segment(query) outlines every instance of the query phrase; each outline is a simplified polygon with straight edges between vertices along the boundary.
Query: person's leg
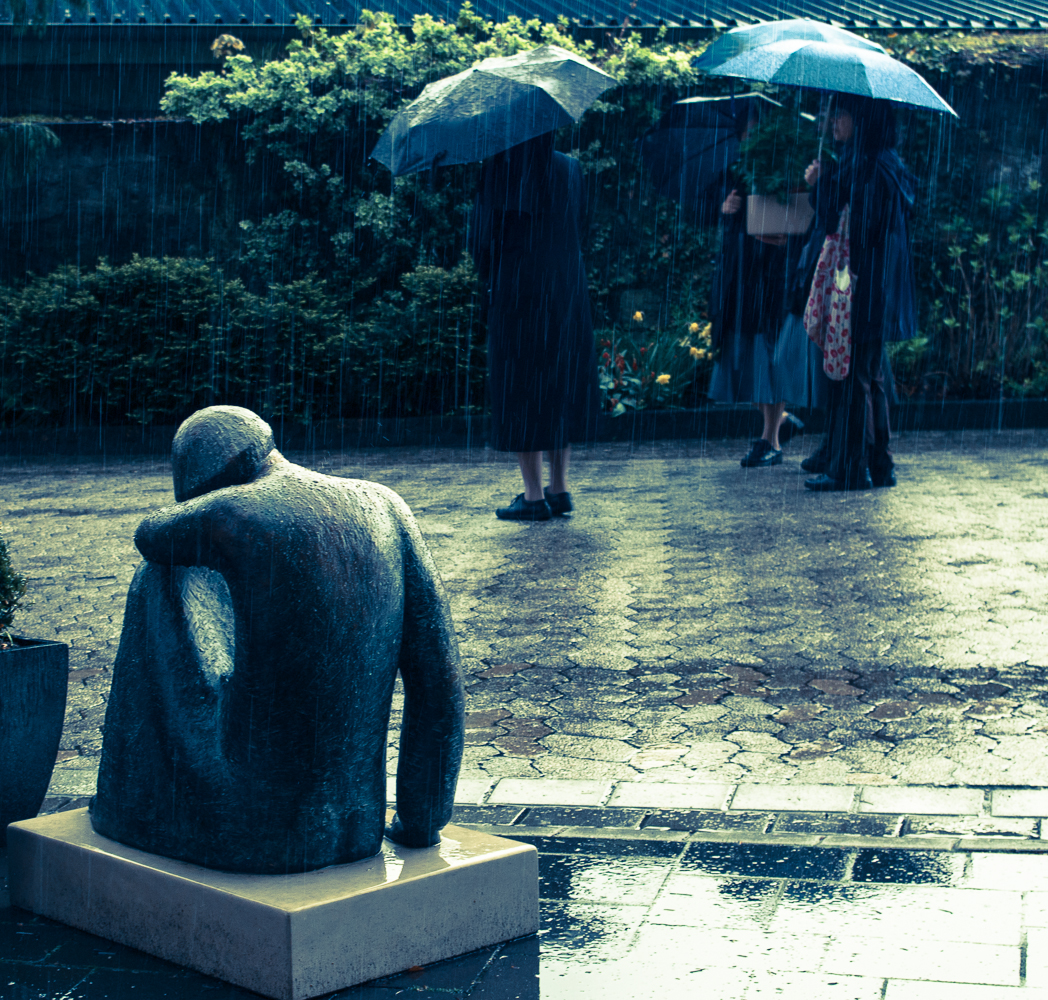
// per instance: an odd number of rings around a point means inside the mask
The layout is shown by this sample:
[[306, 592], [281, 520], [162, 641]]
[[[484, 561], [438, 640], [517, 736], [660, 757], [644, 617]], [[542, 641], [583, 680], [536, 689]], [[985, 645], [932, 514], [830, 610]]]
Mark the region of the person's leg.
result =
[[508, 506], [495, 509], [496, 516], [502, 520], [525, 521], [546, 521], [552, 517], [549, 505], [544, 496], [542, 488], [542, 451], [517, 452], [518, 462], [525, 486], [525, 492], [517, 496]]
[[781, 450], [779, 438], [779, 428], [783, 419], [785, 407], [785, 402], [766, 404], [757, 404], [763, 419], [762, 439], [767, 441], [775, 451]]
[[529, 501], [536, 501], [544, 499], [542, 484], [542, 463], [543, 453], [540, 451], [516, 453], [525, 487], [524, 498]]
[[869, 469], [875, 486], [890, 486], [895, 484], [894, 463], [889, 447], [891, 437], [887, 384], [888, 373], [885, 369], [883, 350], [879, 362], [870, 382], [870, 406], [868, 436], [869, 440]]
[[852, 347], [851, 368], [847, 377], [834, 388], [834, 412], [830, 434], [830, 458], [827, 475], [833, 479], [853, 486], [864, 480], [867, 473], [867, 430], [869, 423], [871, 384], [875, 368], [879, 369], [881, 346], [879, 342], [872, 344], [857, 344]]
[[563, 448], [550, 450], [550, 477], [549, 494], [555, 494], [568, 493], [567, 476], [571, 454], [571, 447], [569, 443]]
[[848, 380], [839, 381], [831, 380], [826, 388], [826, 425], [824, 445], [825, 451], [824, 473], [831, 478], [836, 478], [837, 464], [843, 465], [843, 459], [838, 463], [838, 456], [843, 456], [845, 449], [844, 436], [848, 398]]
[[570, 513], [574, 510], [572, 499], [567, 486], [567, 475], [571, 452], [570, 443], [563, 448], [550, 450], [550, 485], [545, 491], [545, 496], [553, 515], [558, 516]]

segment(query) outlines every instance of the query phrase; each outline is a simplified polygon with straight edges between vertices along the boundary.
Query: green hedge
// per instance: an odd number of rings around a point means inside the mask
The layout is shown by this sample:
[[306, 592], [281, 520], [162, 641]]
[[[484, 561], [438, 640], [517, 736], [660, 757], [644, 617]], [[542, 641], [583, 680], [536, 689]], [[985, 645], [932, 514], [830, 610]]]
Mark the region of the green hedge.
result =
[[[589, 185], [588, 267], [607, 409], [699, 402], [710, 365], [702, 330], [717, 236], [681, 223], [674, 203], [654, 197], [637, 157], [637, 140], [675, 99], [701, 93], [723, 93], [731, 84], [695, 73], [690, 62], [706, 43], [644, 46], [628, 32], [600, 51], [573, 42], [566, 24], [483, 21], [466, 5], [454, 24], [419, 16], [408, 33], [383, 14], [366, 14], [356, 29], [334, 36], [300, 21], [301, 36], [282, 59], [260, 64], [228, 47], [214, 72], [168, 78], [162, 109], [199, 125], [203, 142], [238, 143], [256, 176], [268, 177], [258, 214], [235, 221], [221, 259], [135, 259], [78, 271], [70, 266], [1, 291], [0, 402], [3, 422], [171, 422], [212, 401], [238, 402], [289, 420], [477, 411], [484, 403], [484, 342], [475, 276], [464, 245], [477, 168], [472, 164], [396, 180], [366, 157], [391, 115], [430, 81], [467, 67], [478, 59], [551, 41], [597, 60], [620, 84], [559, 139], [560, 148], [577, 154]], [[913, 395], [1044, 394], [1048, 387], [1048, 222], [1044, 195], [1048, 156], [1040, 157], [1048, 109], [1038, 81], [1045, 41], [982, 37], [907, 35], [889, 43], [959, 105], [965, 120], [957, 128], [923, 112], [905, 116], [905, 157], [922, 179], [921, 213], [913, 234], [919, 271], [921, 337], [895, 354], [901, 389]]]

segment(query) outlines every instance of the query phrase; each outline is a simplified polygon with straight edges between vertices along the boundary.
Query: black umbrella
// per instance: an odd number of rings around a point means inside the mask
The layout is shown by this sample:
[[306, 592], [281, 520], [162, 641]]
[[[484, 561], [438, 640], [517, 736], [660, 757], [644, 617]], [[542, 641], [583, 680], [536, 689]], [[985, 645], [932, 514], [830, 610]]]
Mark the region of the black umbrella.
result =
[[740, 152], [740, 137], [750, 116], [761, 105], [780, 107], [778, 103], [758, 93], [748, 93], [732, 97], [691, 98], [675, 103], [666, 113], [655, 128], [649, 129], [640, 141], [640, 154], [659, 195], [679, 201], [686, 218], [694, 219], [701, 216], [706, 199], [723, 197], [710, 188], [720, 172], [737, 160]]
[[554, 45], [545, 45], [507, 57], [487, 58], [470, 69], [427, 85], [417, 99], [395, 115], [371, 155], [398, 176], [429, 168], [437, 158], [443, 164], [469, 163], [484, 159], [534, 137], [577, 121], [598, 96], [617, 81], [586, 60]]

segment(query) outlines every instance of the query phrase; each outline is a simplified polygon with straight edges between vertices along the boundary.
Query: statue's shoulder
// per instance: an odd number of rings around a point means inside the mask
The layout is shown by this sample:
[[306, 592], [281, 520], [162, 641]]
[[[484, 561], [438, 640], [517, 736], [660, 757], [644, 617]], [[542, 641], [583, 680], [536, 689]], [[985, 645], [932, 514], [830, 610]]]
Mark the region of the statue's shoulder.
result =
[[375, 481], [327, 475], [297, 465], [282, 471], [281, 475], [287, 489], [287, 477], [301, 485], [304, 489], [340, 493], [348, 499], [359, 504], [363, 504], [373, 509], [386, 510], [398, 517], [413, 519], [410, 509], [401, 496], [390, 488]]

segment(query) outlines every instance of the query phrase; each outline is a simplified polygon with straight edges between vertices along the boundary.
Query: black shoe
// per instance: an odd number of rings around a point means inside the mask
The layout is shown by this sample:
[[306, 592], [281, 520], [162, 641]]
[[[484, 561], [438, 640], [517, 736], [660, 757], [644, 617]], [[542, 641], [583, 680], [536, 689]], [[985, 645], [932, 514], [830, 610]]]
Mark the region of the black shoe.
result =
[[546, 500], [527, 501], [523, 493], [518, 495], [508, 507], [499, 508], [495, 511], [497, 518], [505, 520], [530, 521], [542, 521], [549, 520], [552, 515], [550, 507]]
[[764, 467], [779, 464], [784, 460], [781, 450], [775, 450], [766, 439], [761, 438], [756, 440], [747, 455], [739, 461], [742, 467]]
[[800, 463], [802, 470], [816, 474], [824, 473], [828, 470], [829, 458], [824, 445], [810, 456]]
[[783, 418], [779, 425], [778, 434], [780, 444], [785, 444], [796, 434], [800, 433], [803, 429], [804, 425], [802, 421], [791, 413], [784, 413]]
[[870, 475], [873, 487], [894, 487], [898, 483], [894, 469], [890, 468], [886, 472], [874, 474], [872, 471]]
[[555, 493], [551, 493], [548, 487], [544, 489], [545, 499], [553, 516], [562, 516], [573, 511], [574, 509], [570, 492]]
[[818, 475], [813, 478], [805, 480], [805, 488], [814, 491], [842, 491], [870, 489], [873, 485], [869, 472], [864, 472], [863, 476], [855, 480], [835, 479], [825, 474]]

